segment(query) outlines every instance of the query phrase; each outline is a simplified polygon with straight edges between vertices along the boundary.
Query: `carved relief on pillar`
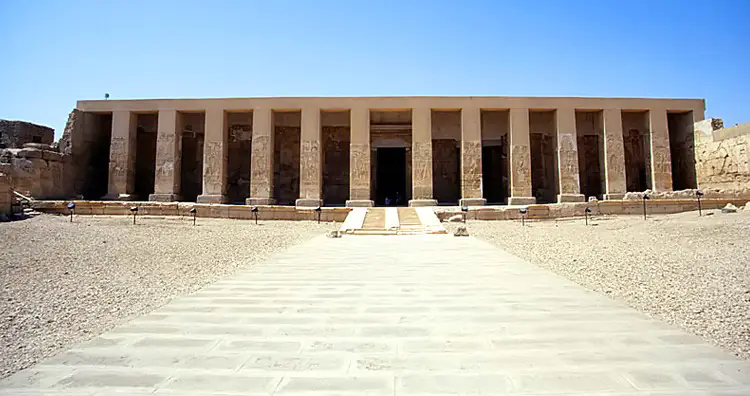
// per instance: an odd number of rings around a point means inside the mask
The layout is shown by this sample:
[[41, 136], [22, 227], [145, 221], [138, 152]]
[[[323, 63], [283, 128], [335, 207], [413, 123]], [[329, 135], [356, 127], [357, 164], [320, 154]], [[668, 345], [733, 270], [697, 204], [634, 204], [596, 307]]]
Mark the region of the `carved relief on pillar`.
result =
[[620, 109], [606, 109], [603, 111], [604, 117], [604, 123], [605, 179], [606, 193], [605, 198], [613, 199], [625, 193], [626, 187], [625, 159], [622, 124], [622, 115]]
[[203, 195], [221, 195], [225, 194], [224, 170], [225, 166], [224, 142], [206, 140], [204, 143], [204, 170], [203, 174], [204, 182], [204, 188]]
[[358, 144], [352, 143], [350, 147], [350, 195], [349, 200], [370, 200], [370, 176], [371, 172], [370, 149], [370, 144]]
[[482, 198], [481, 184], [482, 184], [482, 165], [481, 160], [482, 150], [481, 141], [462, 141], [461, 148], [461, 155], [462, 159], [461, 166], [461, 176], [462, 180], [461, 187], [463, 199], [472, 198]]
[[558, 144], [559, 156], [558, 160], [560, 184], [560, 194], [579, 194], [580, 189], [578, 163], [578, 158], [576, 138], [573, 134], [560, 134], [558, 137]]
[[156, 201], [175, 201], [179, 199], [181, 164], [181, 153], [180, 116], [178, 112], [174, 110], [159, 111], [156, 150], [154, 193], [149, 196], [149, 200]]
[[252, 139], [251, 172], [250, 197], [261, 198], [270, 198], [272, 191], [272, 184], [270, 168], [271, 162], [272, 145], [273, 141], [271, 136], [266, 134], [264, 135], [254, 133]]
[[134, 191], [136, 138], [136, 115], [128, 111], [113, 112], [112, 131], [110, 145], [108, 190], [107, 199], [119, 199], [123, 200], [132, 199], [132, 195]]
[[672, 172], [671, 157], [668, 128], [667, 114], [665, 110], [654, 110], [650, 112], [651, 128], [651, 155], [652, 189], [659, 191], [667, 191], [672, 190], [673, 186], [672, 179]]
[[300, 160], [301, 158], [300, 174], [301, 186], [300, 197], [308, 199], [320, 199], [322, 187], [321, 183], [322, 181], [320, 149], [320, 140], [302, 140], [300, 148]]
[[531, 187], [531, 159], [530, 146], [527, 144], [512, 144], [510, 148], [510, 169], [512, 173], [511, 178], [511, 196], [520, 197], [528, 197], [532, 196]]
[[425, 199], [432, 199], [432, 149], [432, 141], [414, 141], [412, 150], [413, 194], [412, 199], [416, 200]]

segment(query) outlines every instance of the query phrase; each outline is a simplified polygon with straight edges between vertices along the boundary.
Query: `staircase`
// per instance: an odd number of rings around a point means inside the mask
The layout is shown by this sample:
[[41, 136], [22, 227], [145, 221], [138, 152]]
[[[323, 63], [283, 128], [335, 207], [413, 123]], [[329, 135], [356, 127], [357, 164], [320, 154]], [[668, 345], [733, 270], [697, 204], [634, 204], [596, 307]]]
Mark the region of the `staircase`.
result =
[[445, 234], [446, 231], [433, 211], [428, 207], [408, 208], [355, 208], [350, 212], [340, 230], [341, 234], [350, 235], [409, 235], [432, 234]]

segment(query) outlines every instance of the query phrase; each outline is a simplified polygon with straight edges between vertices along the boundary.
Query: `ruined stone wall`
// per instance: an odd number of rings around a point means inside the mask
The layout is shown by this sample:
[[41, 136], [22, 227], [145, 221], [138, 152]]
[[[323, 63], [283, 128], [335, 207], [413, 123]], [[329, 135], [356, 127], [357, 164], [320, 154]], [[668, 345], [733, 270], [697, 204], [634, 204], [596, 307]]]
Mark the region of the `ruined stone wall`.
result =
[[63, 135], [57, 145], [58, 149], [63, 155], [72, 157], [65, 169], [66, 179], [71, 184], [70, 188], [73, 195], [81, 196], [87, 199], [98, 199], [107, 194], [109, 154], [110, 150], [112, 117], [111, 113], [105, 114], [99, 114], [87, 113], [74, 109], [69, 115]]
[[70, 157], [52, 150], [50, 146], [35, 144], [39, 147], [27, 147], [20, 149], [3, 149], [0, 153], [0, 161], [10, 176], [11, 188], [19, 193], [37, 199], [59, 199], [69, 197], [71, 193], [70, 184], [66, 180], [65, 170], [66, 163], [70, 163]]
[[6, 221], [11, 214], [11, 207], [13, 200], [13, 195], [11, 185], [10, 175], [7, 173], [7, 166], [2, 166], [0, 169], [0, 221]]
[[21, 121], [0, 120], [0, 148], [22, 148], [24, 143], [38, 143], [48, 145], [52, 145], [54, 140], [54, 129], [47, 127], [27, 122]]
[[323, 200], [326, 205], [343, 205], [349, 197], [350, 173], [350, 128], [347, 126], [322, 126], [323, 151], [323, 184], [322, 188]]
[[723, 129], [723, 122], [719, 119], [707, 119], [694, 124], [695, 134], [695, 152], [697, 181], [699, 188], [737, 189], [745, 189], [750, 188], [750, 122]]

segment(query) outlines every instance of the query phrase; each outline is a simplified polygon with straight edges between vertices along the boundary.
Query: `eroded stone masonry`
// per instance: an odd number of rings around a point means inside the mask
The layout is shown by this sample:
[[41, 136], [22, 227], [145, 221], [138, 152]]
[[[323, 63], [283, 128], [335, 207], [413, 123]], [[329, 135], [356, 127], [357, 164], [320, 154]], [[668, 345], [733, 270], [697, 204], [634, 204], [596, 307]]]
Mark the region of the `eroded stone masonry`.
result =
[[336, 97], [327, 98], [272, 98], [78, 101], [56, 151], [67, 158], [65, 186], [33, 191], [35, 198], [52, 198], [61, 195], [91, 199], [174, 201], [215, 203], [295, 205], [299, 207], [398, 205], [466, 205], [580, 202], [590, 199], [620, 199], [627, 193], [648, 190], [659, 192], [703, 187], [746, 188], [750, 176], [744, 129], [721, 133], [715, 122], [704, 121], [704, 99], [657, 99], [518, 97]]

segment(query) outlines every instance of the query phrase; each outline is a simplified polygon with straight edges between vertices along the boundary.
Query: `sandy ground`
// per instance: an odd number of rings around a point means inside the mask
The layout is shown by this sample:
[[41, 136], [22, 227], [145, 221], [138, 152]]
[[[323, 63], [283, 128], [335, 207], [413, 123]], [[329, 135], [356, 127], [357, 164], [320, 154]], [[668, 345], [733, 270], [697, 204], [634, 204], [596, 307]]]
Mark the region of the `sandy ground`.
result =
[[176, 296], [189, 293], [212, 281], [265, 258], [277, 251], [337, 227], [332, 223], [262, 221], [258, 227], [249, 221], [210, 219], [199, 219], [196, 227], [192, 227], [192, 220], [175, 218], [139, 218], [139, 224], [132, 226], [132, 217], [77, 217], [72, 224], [63, 216], [42, 215], [28, 220], [0, 224], [0, 378], [7, 376], [65, 348], [86, 340], [130, 318], [152, 310]]
[[[525, 228], [517, 221], [487, 222], [469, 220], [468, 227], [470, 234], [495, 244], [531, 262], [568, 278], [590, 289], [604, 293], [652, 316], [674, 324], [717, 344], [738, 356], [750, 359], [750, 231], [750, 210], [726, 215], [715, 209], [711, 215], [701, 217], [695, 212], [650, 217], [646, 220], [638, 216], [597, 218], [587, 227], [582, 219], [533, 222], [527, 222]], [[458, 224], [452, 223], [449, 228], [454, 229]]]

